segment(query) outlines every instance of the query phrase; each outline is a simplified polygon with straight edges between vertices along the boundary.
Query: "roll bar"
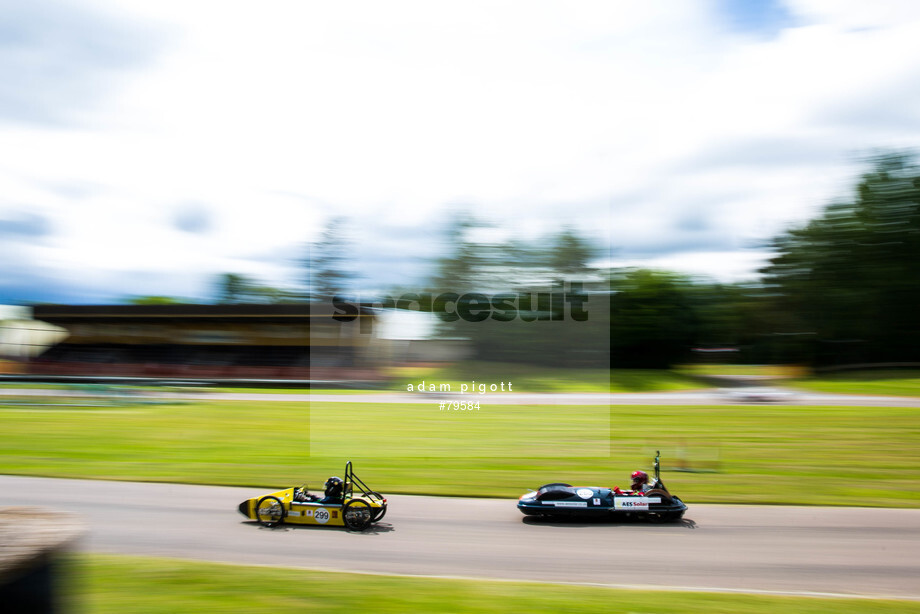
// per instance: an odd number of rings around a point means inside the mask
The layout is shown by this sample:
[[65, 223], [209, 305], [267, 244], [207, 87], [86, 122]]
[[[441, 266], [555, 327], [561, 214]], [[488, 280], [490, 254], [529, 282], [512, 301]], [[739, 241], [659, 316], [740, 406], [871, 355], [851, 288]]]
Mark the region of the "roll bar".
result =
[[365, 496], [372, 491], [362, 480], [355, 475], [353, 469], [351, 461], [347, 461], [345, 469], [345, 475], [344, 479], [345, 485], [345, 496], [352, 496], [354, 487], [356, 484]]

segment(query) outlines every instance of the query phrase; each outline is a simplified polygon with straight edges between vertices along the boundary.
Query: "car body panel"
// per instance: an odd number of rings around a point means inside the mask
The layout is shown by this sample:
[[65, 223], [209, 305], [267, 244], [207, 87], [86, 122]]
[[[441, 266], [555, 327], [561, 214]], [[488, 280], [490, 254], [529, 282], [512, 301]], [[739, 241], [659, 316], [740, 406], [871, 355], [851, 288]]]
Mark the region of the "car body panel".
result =
[[[249, 498], [238, 505], [238, 511], [248, 519], [258, 521], [267, 526], [274, 526], [278, 524], [310, 525], [344, 527], [361, 530], [384, 517], [387, 505], [386, 499], [378, 493], [370, 490], [353, 472], [349, 461], [346, 465], [343, 496], [340, 503], [323, 503], [315, 495], [311, 497], [306, 488], [292, 487]], [[304, 500], [312, 497], [318, 500]]]
[[240, 504], [239, 511], [248, 518], [258, 520], [256, 509], [260, 501], [267, 497], [274, 497], [281, 501], [284, 509], [283, 519], [286, 524], [322, 525], [327, 526], [344, 526], [342, 511], [344, 504], [352, 500], [359, 499], [367, 502], [370, 508], [377, 508], [382, 507], [382, 503], [364, 496], [354, 497], [349, 497], [342, 503], [322, 503], [318, 501], [307, 502], [294, 500], [294, 495], [298, 488], [292, 487], [248, 499]]
[[680, 499], [669, 492], [660, 478], [659, 465], [659, 454], [655, 456], [655, 477], [644, 491], [626, 491], [594, 486], [574, 486], [564, 483], [550, 483], [519, 497], [517, 507], [526, 516], [556, 517], [611, 518], [625, 518], [634, 517], [657, 521], [679, 520], [688, 508]]

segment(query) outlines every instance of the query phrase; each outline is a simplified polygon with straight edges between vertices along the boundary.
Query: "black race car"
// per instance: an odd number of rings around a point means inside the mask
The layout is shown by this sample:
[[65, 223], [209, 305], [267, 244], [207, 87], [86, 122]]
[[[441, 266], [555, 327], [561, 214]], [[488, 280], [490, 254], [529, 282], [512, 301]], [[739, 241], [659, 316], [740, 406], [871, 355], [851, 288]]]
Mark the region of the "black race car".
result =
[[525, 515], [551, 518], [568, 517], [603, 519], [632, 518], [646, 519], [653, 522], [676, 521], [683, 517], [687, 507], [678, 497], [671, 495], [660, 478], [659, 461], [660, 453], [656, 453], [654, 464], [655, 476], [645, 489], [633, 491], [621, 491], [600, 487], [575, 487], [566, 483], [549, 483], [520, 497], [517, 508]]

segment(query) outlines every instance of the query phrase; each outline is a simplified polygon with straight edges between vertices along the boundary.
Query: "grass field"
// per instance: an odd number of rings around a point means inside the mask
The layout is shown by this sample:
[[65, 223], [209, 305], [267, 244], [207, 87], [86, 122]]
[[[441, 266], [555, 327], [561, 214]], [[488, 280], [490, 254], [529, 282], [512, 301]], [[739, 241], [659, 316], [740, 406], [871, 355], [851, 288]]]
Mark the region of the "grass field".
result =
[[[441, 366], [423, 367], [392, 367], [384, 370], [389, 379], [370, 389], [361, 389], [347, 386], [335, 388], [313, 388], [310, 392], [328, 394], [358, 394], [379, 392], [385, 390], [405, 392], [410, 384], [415, 388], [421, 382], [451, 385], [451, 390], [458, 391], [461, 384], [511, 382], [515, 392], [642, 392], [698, 389], [709, 385], [682, 371], [642, 369], [569, 369], [517, 364], [470, 361]], [[164, 386], [158, 389], [151, 386], [137, 386], [129, 387], [116, 385], [25, 383], [3, 382], [0, 389], [11, 391], [23, 388], [38, 388], [71, 392], [99, 393], [125, 391], [145, 391], [162, 390], [192, 394], [214, 391], [228, 392], [287, 394], [303, 394], [309, 389], [301, 388], [230, 387], [183, 385]]]
[[[459, 390], [462, 384], [478, 383], [513, 382], [515, 392], [649, 392], [699, 389], [714, 386], [712, 376], [749, 376], [776, 380], [778, 385], [822, 392], [864, 395], [920, 396], [920, 369], [863, 370], [808, 376], [803, 368], [786, 365], [723, 365], [713, 364], [683, 365], [671, 370], [623, 369], [564, 369], [500, 363], [467, 362], [441, 367], [395, 367], [386, 371], [391, 379], [379, 388], [367, 390], [351, 388], [316, 388], [311, 392], [327, 394], [361, 394], [378, 392], [382, 390], [406, 391], [409, 384], [416, 386], [423, 380], [427, 383], [449, 384], [453, 390]], [[65, 391], [102, 392], [107, 391], [156, 391], [164, 388], [144, 387], [106, 386], [87, 384], [7, 383], [0, 385], [3, 390], [11, 391], [21, 388], [59, 389]], [[307, 388], [265, 388], [174, 386], [165, 390], [194, 394], [212, 391], [287, 394], [304, 394]]]
[[[920, 424], [916, 409], [755, 406], [681, 407], [613, 406], [485, 405], [475, 412], [439, 411], [435, 403], [411, 404], [195, 401], [177, 405], [144, 405], [93, 407], [0, 407], [0, 473], [270, 487], [307, 483], [317, 487], [328, 475], [340, 472], [346, 460], [353, 460], [359, 475], [379, 491], [398, 493], [516, 497], [526, 488], [557, 480], [625, 487], [630, 471], [650, 467], [655, 450], [661, 449], [664, 476], [670, 488], [688, 502], [860, 505], [920, 507]], [[681, 467], [718, 473], [677, 473]]]
[[920, 370], [898, 369], [900, 370], [869, 370], [820, 375], [803, 379], [798, 379], [787, 382], [790, 386], [813, 391], [843, 394], [876, 395], [920, 396]]
[[96, 614], [203, 612], [255, 612], [296, 611], [401, 613], [410, 611], [471, 613], [526, 612], [673, 613], [696, 612], [723, 613], [769, 613], [778, 612], [853, 614], [865, 612], [890, 613], [920, 612], [920, 603], [905, 601], [772, 596], [607, 589], [598, 587], [535, 583], [437, 579], [363, 575], [193, 562], [171, 559], [97, 555], [80, 557], [70, 565], [75, 573], [70, 596], [75, 610]]
[[786, 365], [756, 364], [752, 365], [742, 364], [723, 364], [702, 363], [679, 365], [673, 370], [677, 373], [689, 376], [708, 376], [717, 375], [762, 377], [767, 378], [779, 378], [802, 377], [806, 375], [808, 369], [794, 365]]

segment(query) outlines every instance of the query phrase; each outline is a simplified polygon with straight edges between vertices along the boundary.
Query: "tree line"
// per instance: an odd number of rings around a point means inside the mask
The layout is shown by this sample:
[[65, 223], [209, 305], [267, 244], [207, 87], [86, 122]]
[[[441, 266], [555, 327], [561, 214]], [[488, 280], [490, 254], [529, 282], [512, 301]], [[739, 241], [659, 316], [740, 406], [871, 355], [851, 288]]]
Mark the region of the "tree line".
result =
[[[774, 254], [755, 281], [736, 284], [712, 283], [670, 271], [602, 268], [591, 264], [604, 255], [598, 247], [567, 226], [540, 242], [481, 242], [470, 238], [484, 223], [468, 215], [459, 215], [448, 237], [447, 256], [438, 261], [429, 282], [415, 291], [437, 295], [443, 293], [511, 292], [528, 296], [527, 313], [552, 314], [559, 304], [551, 295], [579, 285], [609, 317], [595, 317], [591, 323], [564, 321], [554, 328], [537, 329], [527, 317], [503, 321], [468, 322], [460, 319], [441, 325], [441, 335], [469, 338], [478, 357], [533, 363], [587, 365], [609, 362], [611, 367], [668, 367], [694, 358], [694, 352], [731, 350], [734, 361], [754, 363], [799, 363], [818, 367], [853, 363], [920, 362], [920, 327], [916, 313], [920, 300], [920, 173], [913, 153], [883, 153], [867, 161], [868, 170], [857, 180], [850, 198], [826, 205], [819, 215], [803, 225], [784, 231], [768, 243]], [[342, 234], [347, 221], [339, 217], [329, 224], [304, 261], [304, 290], [297, 292], [276, 290], [239, 275], [225, 274], [217, 281], [215, 302], [280, 302], [330, 300], [334, 294], [349, 294], [348, 245]]]
[[920, 362], [920, 320], [916, 314], [920, 305], [920, 170], [911, 152], [883, 153], [869, 160], [869, 168], [858, 180], [849, 198], [825, 206], [818, 216], [773, 238], [769, 244], [774, 254], [756, 281], [742, 284], [709, 284], [666, 272], [626, 271], [612, 286], [621, 290], [613, 299], [611, 313], [611, 362], [616, 365], [668, 366], [692, 357], [693, 350], [734, 349], [733, 360], [751, 363], [795, 363], [821, 368], [841, 365]]

